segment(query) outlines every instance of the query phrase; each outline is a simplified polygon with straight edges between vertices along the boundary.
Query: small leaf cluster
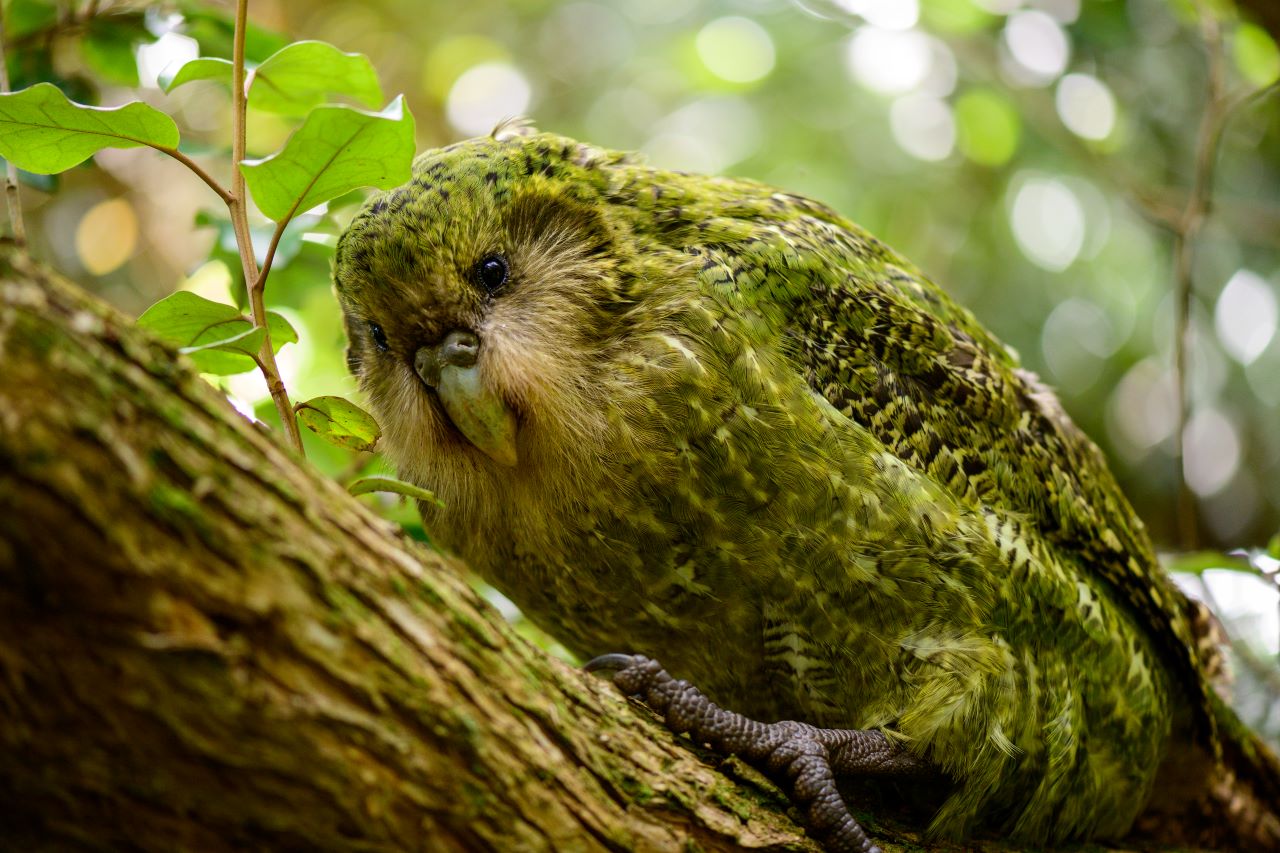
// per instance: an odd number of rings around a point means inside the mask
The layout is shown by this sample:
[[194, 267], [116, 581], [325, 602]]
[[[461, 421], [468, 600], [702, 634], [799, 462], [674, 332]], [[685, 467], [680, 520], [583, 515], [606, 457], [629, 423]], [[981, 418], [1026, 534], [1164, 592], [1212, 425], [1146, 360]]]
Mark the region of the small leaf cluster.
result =
[[[160, 300], [143, 314], [138, 323], [191, 359], [203, 373], [223, 376], [261, 369], [297, 447], [296, 421], [341, 448], [372, 450], [380, 434], [376, 422], [353, 403], [338, 397], [321, 397], [291, 406], [275, 365], [275, 352], [299, 338], [287, 319], [263, 306], [263, 295], [273, 263], [287, 264], [307, 250], [327, 253], [337, 227], [326, 236], [324, 214], [307, 214], [316, 208], [345, 206], [360, 199], [362, 187], [391, 188], [408, 180], [415, 146], [414, 119], [398, 95], [387, 103], [370, 59], [319, 41], [292, 42], [249, 24], [243, 0], [235, 18], [196, 2], [179, 4], [184, 30], [200, 44], [202, 55], [160, 75], [164, 92], [199, 81], [232, 88], [242, 78], [243, 92], [231, 91], [232, 109], [240, 111], [229, 150], [245, 150], [243, 111], [247, 107], [281, 116], [297, 125], [283, 147], [268, 156], [231, 163], [243, 178], [224, 187], [184, 151], [181, 130], [170, 115], [139, 99], [111, 109], [95, 106], [96, 82], [82, 76], [60, 77], [53, 68], [52, 47], [59, 39], [76, 38], [86, 66], [111, 85], [138, 86], [135, 46], [156, 39], [155, 21], [140, 11], [112, 11], [79, 17], [46, 0], [13, 0], [6, 14], [16, 92], [0, 93], [0, 155], [28, 175], [55, 175], [76, 167], [103, 149], [150, 147], [185, 164], [223, 200], [226, 213], [202, 213], [195, 224], [219, 230], [211, 255], [238, 273], [237, 307], [181, 291]], [[250, 199], [270, 223], [251, 226], [247, 213]], [[236, 68], [236, 39], [242, 41], [243, 68]]]

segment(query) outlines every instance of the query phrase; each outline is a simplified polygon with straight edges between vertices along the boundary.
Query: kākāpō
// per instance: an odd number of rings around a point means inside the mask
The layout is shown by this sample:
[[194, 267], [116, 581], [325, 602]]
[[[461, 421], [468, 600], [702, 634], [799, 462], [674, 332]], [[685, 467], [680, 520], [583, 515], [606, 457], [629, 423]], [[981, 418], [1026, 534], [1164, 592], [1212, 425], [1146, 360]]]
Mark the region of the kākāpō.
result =
[[[443, 503], [420, 505], [427, 529], [579, 656], [625, 651], [597, 662], [696, 738], [752, 757], [785, 782], [831, 849], [874, 849], [833, 788], [830, 772], [937, 776], [951, 783], [928, 828], [958, 838], [982, 829], [1032, 844], [1123, 836], [1150, 801], [1176, 789], [1164, 812], [1235, 810], [1237, 830], [1221, 830], [1224, 845], [1280, 848], [1277, 761], [1212, 692], [1190, 605], [1159, 565], [1149, 538], [1096, 448], [1016, 356], [908, 261], [826, 205], [750, 181], [653, 169], [637, 158], [553, 135], [508, 128], [419, 156], [409, 184], [375, 196], [339, 241], [334, 275], [350, 341], [349, 363], [384, 430], [384, 447], [404, 478], [434, 491]], [[673, 681], [650, 657], [703, 692]], [[1164, 781], [1180, 769], [1196, 783]]]

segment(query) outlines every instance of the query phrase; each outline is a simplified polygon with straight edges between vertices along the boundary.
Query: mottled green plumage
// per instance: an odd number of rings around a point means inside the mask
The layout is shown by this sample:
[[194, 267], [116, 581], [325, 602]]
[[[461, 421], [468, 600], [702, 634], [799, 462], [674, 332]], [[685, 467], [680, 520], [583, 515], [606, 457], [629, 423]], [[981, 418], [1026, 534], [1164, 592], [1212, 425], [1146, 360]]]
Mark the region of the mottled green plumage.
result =
[[[756, 717], [882, 730], [954, 777], [959, 783], [934, 820], [934, 830], [960, 836], [981, 824], [1034, 842], [1124, 833], [1147, 800], [1173, 737], [1217, 748], [1210, 697], [1181, 597], [1158, 567], [1149, 539], [1094, 447], [1067, 418], [1052, 395], [961, 307], [894, 252], [823, 205], [749, 181], [654, 170], [631, 158], [550, 134], [470, 140], [420, 157], [411, 184], [378, 197], [358, 216], [340, 242], [335, 276], [351, 339], [350, 361], [385, 431], [387, 451], [406, 477], [437, 492], [445, 507], [422, 506], [430, 530], [578, 655], [631, 650], [655, 657], [726, 706]], [[474, 428], [453, 424], [414, 368], [415, 354], [457, 328], [474, 332], [480, 343], [474, 373], [485, 418], [514, 417], [513, 466], [478, 448]], [[511, 277], [491, 294], [477, 277], [477, 263], [493, 255], [506, 259]], [[373, 339], [370, 323], [386, 335], [386, 352]]]

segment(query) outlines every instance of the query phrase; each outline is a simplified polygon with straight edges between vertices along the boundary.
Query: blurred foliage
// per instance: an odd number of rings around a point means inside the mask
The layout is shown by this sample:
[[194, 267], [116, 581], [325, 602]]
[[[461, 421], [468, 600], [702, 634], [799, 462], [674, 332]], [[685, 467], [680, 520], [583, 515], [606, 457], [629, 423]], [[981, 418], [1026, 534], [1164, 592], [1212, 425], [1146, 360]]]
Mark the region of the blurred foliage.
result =
[[[401, 0], [253, 0], [247, 57], [258, 64], [292, 39], [321, 39], [370, 56], [388, 93], [405, 92], [423, 148], [486, 132], [499, 118], [526, 113], [541, 127], [615, 148], [642, 150], [658, 165], [752, 177], [826, 201], [887, 241], [948, 288], [1059, 392], [1066, 409], [1101, 446], [1158, 543], [1176, 539], [1175, 380], [1172, 370], [1176, 297], [1172, 232], [1161, 223], [1184, 210], [1193, 180], [1210, 66], [1199, 4], [1184, 0], [477, 0], [463, 4]], [[1280, 338], [1276, 337], [1280, 299], [1280, 53], [1273, 21], [1248, 17], [1266, 2], [1210, 3], [1221, 28], [1227, 98], [1235, 106], [1221, 136], [1209, 219], [1193, 245], [1187, 478], [1198, 508], [1198, 541], [1218, 550], [1263, 545], [1280, 527]], [[244, 300], [233, 240], [209, 191], [151, 151], [98, 154], [98, 169], [82, 168], [23, 190], [35, 251], [134, 314], [177, 287], [220, 301]], [[227, 10], [204, 3], [60, 3], [14, 0], [5, 7], [14, 88], [51, 80], [74, 99], [111, 105], [135, 96], [130, 86], [179, 120], [186, 153], [198, 157], [227, 138], [228, 95], [217, 71], [164, 95], [155, 81], [195, 56], [230, 57], [231, 21]], [[352, 195], [289, 227], [276, 258], [267, 301], [298, 329], [300, 340], [280, 352], [281, 370], [295, 399], [350, 392], [341, 324], [328, 281], [332, 240], [360, 197]], [[1249, 656], [1263, 662], [1277, 654], [1275, 556], [1188, 561], [1188, 588], [1218, 601]], [[308, 432], [306, 446], [314, 464], [344, 478], [388, 473], [376, 459], [325, 445]], [[250, 157], [280, 149], [292, 126], [279, 116], [250, 109]], [[272, 423], [276, 416], [258, 376], [219, 379], [240, 408]], [[1269, 714], [1276, 695], [1274, 672], [1241, 660], [1238, 693]], [[370, 498], [420, 536], [416, 514], [399, 498]], [[210, 160], [208, 168], [224, 178], [225, 162]]]

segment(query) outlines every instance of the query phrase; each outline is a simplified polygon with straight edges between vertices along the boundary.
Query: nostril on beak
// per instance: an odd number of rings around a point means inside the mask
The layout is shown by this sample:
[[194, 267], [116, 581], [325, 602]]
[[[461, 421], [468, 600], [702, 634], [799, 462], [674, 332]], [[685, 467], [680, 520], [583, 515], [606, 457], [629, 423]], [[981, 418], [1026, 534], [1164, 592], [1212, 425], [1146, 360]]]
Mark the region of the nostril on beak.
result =
[[476, 363], [480, 344], [478, 337], [472, 332], [467, 330], [453, 330], [436, 346], [418, 348], [415, 354], [414, 369], [424, 383], [433, 388], [438, 386], [440, 379], [440, 372], [445, 366], [471, 367]]
[[450, 365], [461, 367], [470, 367], [476, 363], [480, 343], [478, 338], [474, 333], [464, 330], [455, 330], [447, 335], [439, 347], [441, 366]]

